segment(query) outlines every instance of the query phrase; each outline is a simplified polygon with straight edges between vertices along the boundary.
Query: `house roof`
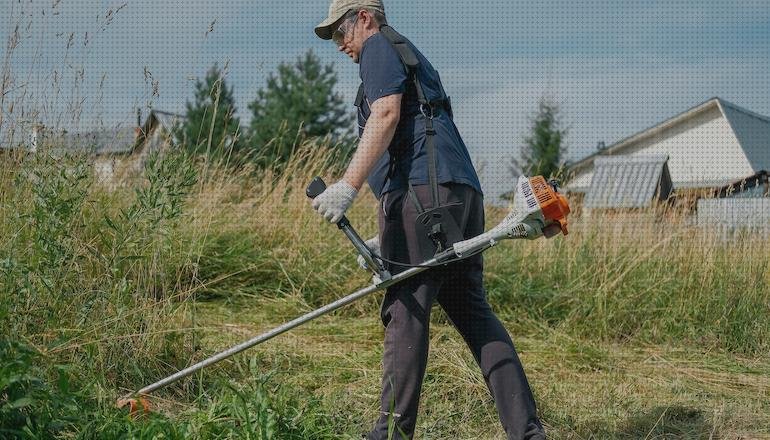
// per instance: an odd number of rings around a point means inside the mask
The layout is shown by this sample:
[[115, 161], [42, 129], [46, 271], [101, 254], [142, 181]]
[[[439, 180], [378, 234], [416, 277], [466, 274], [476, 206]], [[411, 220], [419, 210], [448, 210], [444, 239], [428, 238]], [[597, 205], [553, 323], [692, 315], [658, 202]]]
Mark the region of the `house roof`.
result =
[[596, 159], [594, 172], [590, 187], [586, 195], [584, 206], [588, 208], [639, 208], [648, 206], [657, 195], [660, 188], [671, 188], [671, 178], [667, 166], [668, 156], [662, 155], [655, 156], [635, 156], [601, 157]]
[[760, 170], [760, 171], [752, 175], [730, 183], [714, 190], [713, 196], [717, 198], [724, 198], [751, 191], [753, 189], [765, 185], [767, 185], [770, 179], [770, 173], [766, 170]]
[[589, 168], [597, 157], [614, 155], [623, 153], [624, 149], [643, 139], [653, 136], [694, 116], [715, 107], [719, 109], [731, 127], [741, 147], [748, 152], [759, 152], [770, 148], [770, 118], [750, 111], [717, 97], [714, 97], [679, 114], [621, 140], [600, 151], [588, 156], [572, 165], [570, 171], [574, 174]]
[[149, 120], [154, 117], [157, 123], [164, 129], [168, 131], [172, 130], [176, 125], [183, 122], [186, 118], [182, 115], [169, 112], [162, 111], [156, 110], [152, 110], [148, 119]]
[[[122, 154], [132, 154], [144, 140], [136, 135], [144, 133], [149, 134], [159, 127], [170, 132], [173, 127], [185, 119], [182, 115], [152, 109], [142, 127], [136, 127], [132, 125], [120, 124], [114, 127], [104, 128], [82, 132], [54, 131], [44, 129], [45, 144], [50, 145], [53, 153], [78, 152], [99, 155]], [[13, 133], [12, 143], [9, 131], [0, 142], [0, 148], [27, 148], [31, 131], [30, 127], [24, 126], [20, 132]], [[3, 130], [4, 134], [8, 130]], [[141, 132], [137, 133], [140, 128]]]
[[62, 139], [62, 148], [69, 151], [90, 152], [96, 155], [129, 153], [132, 150], [136, 141], [135, 127], [118, 126], [113, 128], [93, 131], [82, 133], [65, 133]]

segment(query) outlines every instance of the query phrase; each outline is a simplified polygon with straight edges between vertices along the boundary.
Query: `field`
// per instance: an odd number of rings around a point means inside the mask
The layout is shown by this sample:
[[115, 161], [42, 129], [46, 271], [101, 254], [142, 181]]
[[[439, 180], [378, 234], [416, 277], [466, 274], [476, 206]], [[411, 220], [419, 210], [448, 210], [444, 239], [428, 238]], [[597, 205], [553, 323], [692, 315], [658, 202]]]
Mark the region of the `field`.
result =
[[[285, 169], [264, 171], [196, 160], [175, 154], [151, 162], [143, 175], [111, 190], [96, 182], [86, 157], [0, 156], [0, 438], [163, 438], [354, 439], [367, 430], [377, 415], [382, 335], [377, 294], [288, 333], [156, 393], [151, 400], [153, 413], [135, 419], [113, 406], [117, 397], [363, 286], [370, 278], [355, 265], [355, 253], [345, 237], [311, 210], [303, 189], [315, 174], [332, 181], [337, 170], [328, 167], [326, 148], [310, 146], [298, 150]], [[729, 238], [691, 227], [680, 214], [654, 211], [634, 215], [574, 216], [569, 235], [548, 240], [506, 242], [484, 254], [489, 301], [509, 330], [521, 356], [550, 439], [770, 438], [770, 242], [764, 237], [737, 234]], [[422, 395], [418, 439], [504, 439], [491, 398], [469, 351], [438, 308], [432, 318], [431, 354]], [[358, 199], [348, 216], [363, 237], [375, 234], [376, 202], [368, 192]], [[505, 211], [489, 207], [486, 226], [495, 225]]]

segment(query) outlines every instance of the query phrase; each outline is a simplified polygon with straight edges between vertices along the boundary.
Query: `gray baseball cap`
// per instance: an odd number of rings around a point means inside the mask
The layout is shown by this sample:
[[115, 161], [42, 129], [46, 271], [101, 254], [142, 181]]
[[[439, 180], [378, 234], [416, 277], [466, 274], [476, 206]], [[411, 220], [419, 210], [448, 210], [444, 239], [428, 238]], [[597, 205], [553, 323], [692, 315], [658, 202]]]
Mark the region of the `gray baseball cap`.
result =
[[381, 0], [332, 0], [329, 8], [328, 17], [315, 27], [315, 32], [321, 39], [330, 40], [334, 31], [335, 30], [330, 27], [346, 14], [350, 10], [363, 9], [363, 8], [375, 10], [384, 14], [384, 6]]

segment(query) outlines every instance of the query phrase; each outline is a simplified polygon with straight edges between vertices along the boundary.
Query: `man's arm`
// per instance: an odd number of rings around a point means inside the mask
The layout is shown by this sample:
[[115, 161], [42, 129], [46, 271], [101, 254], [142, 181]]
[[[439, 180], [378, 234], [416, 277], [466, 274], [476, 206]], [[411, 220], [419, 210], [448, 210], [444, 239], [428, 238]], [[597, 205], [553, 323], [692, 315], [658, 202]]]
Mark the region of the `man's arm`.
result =
[[361, 139], [342, 179], [359, 191], [362, 187], [373, 167], [387, 149], [394, 136], [395, 130], [400, 118], [400, 113], [402, 94], [393, 94], [377, 99], [371, 106], [371, 113], [368, 119]]

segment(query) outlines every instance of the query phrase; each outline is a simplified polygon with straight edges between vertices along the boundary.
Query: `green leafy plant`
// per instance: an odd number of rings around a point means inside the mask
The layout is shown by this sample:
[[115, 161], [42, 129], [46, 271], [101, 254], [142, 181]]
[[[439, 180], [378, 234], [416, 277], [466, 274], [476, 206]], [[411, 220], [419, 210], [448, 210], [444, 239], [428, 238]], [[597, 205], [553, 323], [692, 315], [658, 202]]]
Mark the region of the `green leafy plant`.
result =
[[121, 209], [118, 215], [113, 217], [105, 213], [102, 218], [106, 227], [101, 237], [105, 263], [116, 277], [125, 277], [131, 268], [131, 263], [136, 260], [157, 257], [162, 253], [171, 251], [168, 240], [183, 212], [184, 201], [190, 190], [197, 182], [197, 174], [194, 163], [188, 156], [180, 152], [160, 156], [156, 153], [151, 155], [145, 166], [146, 185], [136, 188], [134, 202], [127, 209]]
[[2, 338], [0, 342], [0, 438], [49, 438], [72, 427], [78, 417], [72, 417], [77, 413], [78, 405], [70, 388], [69, 374], [64, 366], [58, 366], [53, 370], [59, 374], [55, 387], [51, 388], [42, 377], [43, 373], [35, 364], [40, 361], [40, 355], [36, 350], [20, 342]]

